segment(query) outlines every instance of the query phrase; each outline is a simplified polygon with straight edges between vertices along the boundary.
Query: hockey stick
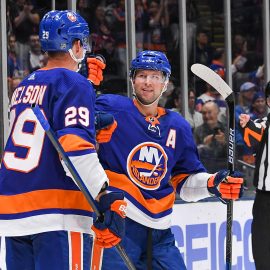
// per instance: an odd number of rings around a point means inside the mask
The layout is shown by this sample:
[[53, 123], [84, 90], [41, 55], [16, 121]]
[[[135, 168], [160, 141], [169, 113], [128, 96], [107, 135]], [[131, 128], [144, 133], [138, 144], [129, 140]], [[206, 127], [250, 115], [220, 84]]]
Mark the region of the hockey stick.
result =
[[[101, 213], [100, 212], [95, 204], [95, 202], [92, 196], [85, 185], [80, 176], [67, 155], [66, 154], [63, 148], [59, 142], [53, 130], [38, 106], [33, 104], [32, 109], [38, 120], [41, 125], [46, 133], [51, 142], [57, 151], [60, 155], [72, 176], [74, 180], [82, 192], [98, 218], [102, 217]], [[127, 255], [125, 251], [121, 245], [119, 243], [115, 246], [121, 257], [125, 263], [129, 270], [136, 270], [135, 266], [133, 264]]]
[[239, 160], [238, 158], [237, 162], [249, 168], [254, 169], [255, 169], [255, 165], [251, 164], [248, 163], [243, 161], [244, 160]]
[[[234, 109], [235, 105], [235, 101], [234, 94], [232, 90], [227, 84], [218, 74], [208, 67], [201, 64], [192, 64], [191, 71], [200, 78], [207, 82], [210, 85], [218, 91], [227, 103], [228, 107], [228, 115], [229, 113], [228, 124], [229, 135], [228, 142], [228, 150], [227, 148], [228, 155], [227, 166], [230, 172], [234, 172], [235, 147], [235, 113]], [[233, 200], [228, 200], [227, 203], [227, 210], [226, 233], [226, 270], [230, 270], [232, 265], [232, 231], [233, 209]]]

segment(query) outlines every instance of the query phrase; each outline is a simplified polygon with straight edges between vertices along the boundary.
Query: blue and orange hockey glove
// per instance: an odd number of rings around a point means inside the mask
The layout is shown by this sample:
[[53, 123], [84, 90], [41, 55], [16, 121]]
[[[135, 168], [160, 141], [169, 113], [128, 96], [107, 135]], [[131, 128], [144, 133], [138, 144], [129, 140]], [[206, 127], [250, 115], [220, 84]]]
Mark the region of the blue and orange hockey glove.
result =
[[96, 135], [96, 139], [99, 144], [104, 143], [106, 143], [110, 141], [113, 133], [117, 127], [117, 122], [114, 120], [113, 124], [112, 124], [106, 128], [104, 128], [98, 131]]
[[96, 131], [98, 131], [102, 129], [106, 128], [110, 126], [114, 123], [114, 116], [112, 114], [101, 111], [96, 111], [95, 114], [95, 127]]
[[87, 57], [86, 61], [88, 70], [88, 74], [87, 79], [89, 80], [96, 86], [100, 85], [100, 83], [103, 79], [103, 70], [105, 69], [106, 65], [104, 58], [102, 56], [96, 55], [98, 56], [91, 57]]
[[222, 202], [226, 203], [227, 202], [223, 200], [234, 200], [238, 199], [242, 196], [243, 190], [243, 180], [242, 175], [240, 172], [236, 171], [229, 175], [229, 170], [220, 170], [220, 171], [210, 177], [207, 184], [208, 190], [211, 194], [216, 196], [221, 199]]
[[120, 243], [125, 234], [125, 221], [127, 204], [124, 200], [124, 192], [112, 192], [101, 196], [98, 205], [99, 209], [102, 215], [102, 220], [94, 218], [94, 222], [91, 229], [95, 232], [95, 243], [99, 246], [103, 248], [110, 248]]
[[99, 111], [95, 113], [95, 128], [97, 133], [96, 135], [96, 139], [98, 143], [105, 143], [109, 142], [113, 133], [117, 126], [117, 123], [114, 119], [113, 115], [110, 114], [105, 112]]

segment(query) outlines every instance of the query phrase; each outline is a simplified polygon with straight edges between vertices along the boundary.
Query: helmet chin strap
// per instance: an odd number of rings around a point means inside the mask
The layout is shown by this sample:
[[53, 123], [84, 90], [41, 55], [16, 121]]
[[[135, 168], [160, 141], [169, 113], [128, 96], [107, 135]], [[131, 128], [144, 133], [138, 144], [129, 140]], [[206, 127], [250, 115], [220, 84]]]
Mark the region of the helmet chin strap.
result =
[[137, 100], [140, 104], [146, 107], [148, 107], [159, 101], [159, 100], [162, 95], [167, 89], [168, 79], [166, 79], [164, 86], [160, 94], [152, 103], [148, 104], [144, 104], [137, 96], [135, 91], [134, 86], [132, 79], [130, 79], [132, 87], [133, 93], [133, 95]]
[[83, 54], [82, 58], [76, 58], [76, 57], [73, 52], [72, 49], [69, 49], [68, 51], [71, 57], [76, 63], [80, 64], [85, 57], [86, 51], [87, 50], [83, 49]]

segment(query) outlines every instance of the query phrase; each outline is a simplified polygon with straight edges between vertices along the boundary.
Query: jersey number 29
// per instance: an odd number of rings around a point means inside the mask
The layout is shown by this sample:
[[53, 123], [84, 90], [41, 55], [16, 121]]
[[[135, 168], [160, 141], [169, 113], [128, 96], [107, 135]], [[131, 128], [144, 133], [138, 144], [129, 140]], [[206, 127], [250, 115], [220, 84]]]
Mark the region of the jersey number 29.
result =
[[[18, 157], [15, 152], [10, 152], [6, 151], [4, 154], [3, 161], [6, 167], [6, 168], [27, 173], [33, 170], [38, 166], [44, 141], [45, 131], [37, 120], [31, 108], [27, 108], [18, 115], [17, 119], [15, 119], [15, 110], [11, 110], [11, 122], [15, 120], [12, 132], [10, 136], [15, 147], [20, 147], [28, 149], [25, 157]], [[30, 123], [33, 127], [31, 132], [25, 131], [24, 128], [27, 122]], [[13, 122], [10, 126], [12, 127]]]

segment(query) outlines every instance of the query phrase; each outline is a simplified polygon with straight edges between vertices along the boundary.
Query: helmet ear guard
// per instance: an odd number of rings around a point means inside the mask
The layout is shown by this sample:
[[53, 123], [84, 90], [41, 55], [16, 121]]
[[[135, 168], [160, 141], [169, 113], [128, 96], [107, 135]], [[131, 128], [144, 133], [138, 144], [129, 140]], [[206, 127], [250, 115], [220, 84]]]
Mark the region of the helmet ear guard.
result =
[[169, 81], [170, 75], [164, 73], [165, 79], [164, 83], [167, 84]]

